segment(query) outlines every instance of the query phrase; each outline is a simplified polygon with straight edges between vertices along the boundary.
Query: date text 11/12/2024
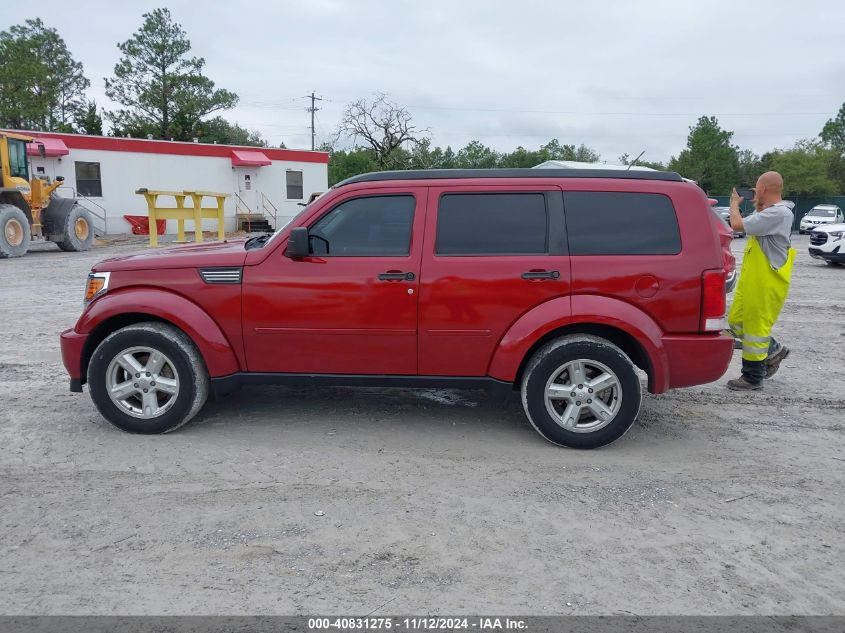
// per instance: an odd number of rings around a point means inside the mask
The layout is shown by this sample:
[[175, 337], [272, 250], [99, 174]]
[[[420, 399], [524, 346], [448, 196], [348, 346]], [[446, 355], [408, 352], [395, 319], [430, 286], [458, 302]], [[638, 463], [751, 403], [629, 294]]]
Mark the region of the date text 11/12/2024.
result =
[[308, 618], [308, 631], [367, 631], [386, 630], [403, 631], [426, 630], [505, 630], [526, 631], [526, 624], [523, 620], [517, 619], [494, 617], [462, 618], [440, 617], [403, 617], [399, 618], [381, 617], [341, 617], [337, 618]]

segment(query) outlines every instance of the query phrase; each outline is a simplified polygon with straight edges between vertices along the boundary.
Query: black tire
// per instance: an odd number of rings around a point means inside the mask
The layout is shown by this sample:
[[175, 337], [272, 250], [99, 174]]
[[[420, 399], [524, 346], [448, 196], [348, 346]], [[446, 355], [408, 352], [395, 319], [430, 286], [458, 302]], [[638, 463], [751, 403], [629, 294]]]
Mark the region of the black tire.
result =
[[[209, 377], [204, 361], [193, 343], [185, 333], [170, 325], [157, 322], [144, 322], [125, 327], [112, 333], [102, 341], [96, 349], [89, 364], [87, 378], [92, 400], [102, 415], [115, 426], [130, 433], [155, 434], [171, 432], [185, 424], [194, 417], [206, 401], [209, 391]], [[145, 419], [132, 415], [113, 401], [108, 392], [107, 384], [109, 368], [113, 360], [128, 350], [140, 346], [160, 352], [173, 364], [179, 388], [169, 408], [160, 415]]]
[[90, 213], [85, 209], [75, 204], [65, 218], [61, 231], [62, 239], [55, 242], [61, 250], [69, 252], [75, 252], [86, 251], [90, 249], [93, 243], [94, 235], [94, 229]]
[[[529, 362], [524, 373], [521, 388], [523, 406], [530, 423], [543, 438], [556, 445], [574, 448], [591, 449], [606, 445], [618, 439], [632, 426], [638, 415], [642, 396], [640, 382], [633, 363], [625, 353], [607, 340], [592, 335], [570, 335], [554, 340], [536, 352]], [[586, 430], [577, 431], [566, 429], [548, 410], [546, 400], [546, 388], [549, 381], [566, 364], [578, 360], [602, 364], [616, 376], [619, 391], [599, 392], [609, 399], [614, 392], [619, 396], [618, 408], [610, 421], [592, 431]], [[599, 394], [585, 396], [593, 399]], [[585, 414], [591, 416], [591, 410]]]
[[0, 204], [0, 258], [7, 258], [20, 257], [26, 254], [31, 238], [31, 231], [28, 219], [25, 213], [16, 206], [8, 204]]

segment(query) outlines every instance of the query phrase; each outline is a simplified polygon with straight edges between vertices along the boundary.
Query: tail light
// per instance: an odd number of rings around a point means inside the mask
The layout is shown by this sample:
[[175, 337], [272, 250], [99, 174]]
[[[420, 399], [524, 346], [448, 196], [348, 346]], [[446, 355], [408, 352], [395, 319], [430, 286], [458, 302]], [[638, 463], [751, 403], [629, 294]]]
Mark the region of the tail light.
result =
[[708, 270], [703, 273], [702, 278], [701, 329], [705, 332], [716, 332], [725, 329], [726, 297], [726, 274], [725, 269], [719, 270]]

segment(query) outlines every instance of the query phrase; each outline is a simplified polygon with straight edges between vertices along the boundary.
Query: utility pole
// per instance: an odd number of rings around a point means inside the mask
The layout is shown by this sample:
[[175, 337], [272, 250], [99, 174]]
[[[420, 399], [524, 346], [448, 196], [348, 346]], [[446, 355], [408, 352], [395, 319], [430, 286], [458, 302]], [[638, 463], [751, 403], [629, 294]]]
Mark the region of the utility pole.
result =
[[315, 150], [315, 112], [321, 108], [316, 108], [315, 102], [324, 100], [321, 98], [316, 96], [314, 90], [310, 95], [306, 95], [306, 98], [311, 98], [311, 106], [305, 109], [311, 113], [311, 147], [312, 151]]

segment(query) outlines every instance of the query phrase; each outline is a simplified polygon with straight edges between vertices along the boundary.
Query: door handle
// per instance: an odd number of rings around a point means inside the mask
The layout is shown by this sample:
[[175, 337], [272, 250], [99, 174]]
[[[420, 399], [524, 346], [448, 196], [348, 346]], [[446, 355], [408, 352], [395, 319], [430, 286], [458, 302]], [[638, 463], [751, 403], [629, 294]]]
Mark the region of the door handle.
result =
[[560, 278], [560, 272], [555, 270], [556, 271], [537, 271], [533, 270], [526, 272], [522, 273], [521, 278], [528, 280], [551, 279], [555, 280]]
[[378, 275], [378, 280], [389, 281], [414, 281], [416, 277], [413, 272], [385, 272]]

